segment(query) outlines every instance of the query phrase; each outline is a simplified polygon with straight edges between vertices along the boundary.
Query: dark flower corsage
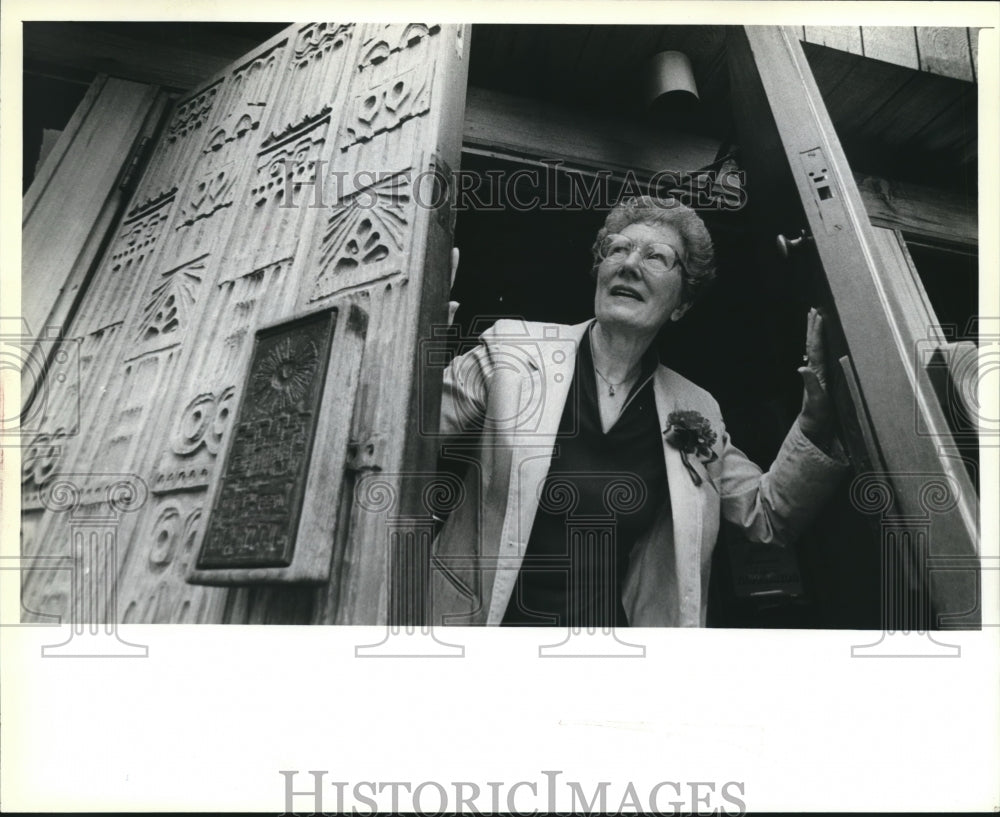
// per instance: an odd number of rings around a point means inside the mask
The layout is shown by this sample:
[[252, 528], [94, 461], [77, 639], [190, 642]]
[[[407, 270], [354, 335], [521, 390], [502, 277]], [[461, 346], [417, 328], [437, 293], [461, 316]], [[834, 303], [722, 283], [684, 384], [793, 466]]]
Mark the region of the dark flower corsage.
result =
[[717, 460], [717, 455], [712, 447], [716, 443], [717, 436], [707, 419], [698, 412], [691, 410], [678, 410], [670, 413], [664, 433], [666, 442], [680, 451], [683, 462], [691, 477], [694, 484], [699, 487], [702, 483], [702, 479], [689, 460], [689, 455], [695, 455], [702, 463], [707, 464]]

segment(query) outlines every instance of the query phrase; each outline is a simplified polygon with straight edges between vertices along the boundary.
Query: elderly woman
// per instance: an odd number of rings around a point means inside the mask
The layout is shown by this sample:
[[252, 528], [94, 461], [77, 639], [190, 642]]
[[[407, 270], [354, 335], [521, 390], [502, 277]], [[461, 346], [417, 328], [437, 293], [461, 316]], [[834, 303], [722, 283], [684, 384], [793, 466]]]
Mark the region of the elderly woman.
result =
[[623, 202], [610, 212], [594, 243], [595, 318], [573, 327], [502, 319], [482, 335], [479, 347], [455, 359], [445, 371], [440, 425], [452, 455], [472, 461], [465, 483], [465, 501], [452, 513], [435, 541], [432, 570], [432, 615], [436, 624], [541, 625], [608, 629], [615, 626], [705, 626], [710, 562], [722, 517], [740, 526], [754, 541], [791, 543], [833, 489], [846, 464], [832, 454], [831, 412], [821, 379], [823, 359], [821, 317], [812, 309], [808, 322], [803, 407], [768, 473], [764, 473], [730, 442], [717, 403], [709, 393], [659, 363], [653, 342], [664, 325], [680, 320], [714, 277], [712, 240], [697, 213], [673, 200], [644, 197]]

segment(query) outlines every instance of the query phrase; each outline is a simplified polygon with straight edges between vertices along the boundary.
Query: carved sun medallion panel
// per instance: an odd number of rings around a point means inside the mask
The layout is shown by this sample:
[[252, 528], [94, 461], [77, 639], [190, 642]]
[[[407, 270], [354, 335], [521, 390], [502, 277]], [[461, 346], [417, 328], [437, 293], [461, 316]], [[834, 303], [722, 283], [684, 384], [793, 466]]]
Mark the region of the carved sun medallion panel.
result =
[[287, 324], [259, 331], [243, 395], [234, 424], [223, 473], [197, 565], [198, 569], [215, 568], [283, 567], [291, 564], [311, 453], [337, 312], [327, 310]]

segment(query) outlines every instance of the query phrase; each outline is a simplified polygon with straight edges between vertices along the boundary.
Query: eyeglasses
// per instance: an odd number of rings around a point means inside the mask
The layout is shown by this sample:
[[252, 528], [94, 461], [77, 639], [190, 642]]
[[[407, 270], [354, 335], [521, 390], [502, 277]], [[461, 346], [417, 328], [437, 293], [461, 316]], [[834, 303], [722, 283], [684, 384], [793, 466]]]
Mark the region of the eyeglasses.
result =
[[684, 265], [679, 253], [671, 245], [663, 243], [651, 243], [639, 246], [626, 236], [618, 234], [610, 234], [603, 239], [598, 248], [598, 254], [602, 261], [606, 259], [621, 265], [638, 248], [640, 252], [640, 267], [649, 274], [664, 274], [671, 271], [679, 265], [684, 270]]

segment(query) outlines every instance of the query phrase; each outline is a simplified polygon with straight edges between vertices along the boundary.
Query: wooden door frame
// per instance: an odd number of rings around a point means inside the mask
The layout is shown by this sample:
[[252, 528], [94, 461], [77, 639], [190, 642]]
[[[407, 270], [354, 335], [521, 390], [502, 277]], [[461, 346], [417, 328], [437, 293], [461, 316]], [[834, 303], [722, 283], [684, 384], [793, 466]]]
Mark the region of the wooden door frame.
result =
[[[856, 180], [844, 154], [796, 32], [788, 27], [749, 26], [743, 28], [764, 86], [806, 215], [809, 231], [829, 279], [831, 293], [841, 316], [853, 373], [860, 387], [858, 411], [861, 425], [871, 429], [869, 459], [880, 466], [880, 478], [893, 497], [892, 513], [929, 517], [928, 484], [936, 484], [948, 495], [951, 508], [934, 508], [934, 554], [978, 566], [978, 498], [963, 465], [948, 453], [956, 450], [945, 412], [920, 357], [941, 340], [934, 332], [936, 319], [920, 283], [911, 273], [892, 228], [906, 227], [930, 235], [940, 235], [937, 216], [948, 212], [947, 230], [970, 242], [976, 240], [974, 214], [946, 195], [895, 184], [905, 195], [891, 207], [876, 191], [885, 180]], [[472, 108], [466, 124], [466, 143], [484, 151], [537, 153], [551, 149], [555, 158], [566, 157], [566, 143], [558, 134], [569, 131], [557, 113], [531, 131], [518, 124], [534, 106], [530, 101], [510, 101], [492, 93], [470, 93]], [[818, 147], [830, 165], [835, 198], [843, 207], [832, 225], [830, 214], [820, 208], [799, 162], [805, 151]], [[938, 580], [933, 587], [934, 600], [946, 609], [961, 608], [967, 603], [965, 587]], [[591, 161], [595, 158], [585, 136], [576, 135], [574, 142]], [[913, 395], [913, 408], [900, 413], [900, 395]], [[619, 156], [609, 156], [610, 163], [621, 164]], [[492, 118], [493, 128], [482, 126]]]
[[[895, 230], [906, 229], [933, 237], [949, 234], [971, 244], [977, 240], [975, 213], [963, 199], [937, 191], [852, 173], [796, 33], [791, 27], [744, 26], [778, 123], [786, 155], [790, 163], [806, 148], [820, 146], [835, 172], [834, 184], [844, 207], [844, 223], [828, 232], [803, 174], [794, 174], [820, 259], [830, 274], [832, 294], [842, 316], [850, 357], [859, 386], [857, 411], [870, 443], [870, 462], [881, 465], [879, 478], [894, 498], [889, 514], [929, 516], [927, 485], [936, 483], [954, 501], [952, 507], [934, 513], [933, 554], [958, 563], [965, 569], [978, 570], [978, 498], [963, 465], [948, 453], [956, 451], [945, 413], [920, 357], [943, 340], [934, 331], [937, 321], [919, 279], [914, 276]], [[470, 88], [464, 145], [491, 155], [514, 158], [551, 152], [553, 159], [569, 158], [574, 149], [588, 165], [598, 159], [586, 134], [574, 133], [566, 116], [531, 101]], [[934, 601], [951, 610], [968, 607], [967, 584], [938, 581], [933, 588]], [[680, 136], [678, 154], [695, 157], [700, 146]], [[913, 394], [914, 408], [901, 417], [899, 394]], [[891, 202], [879, 194], [888, 184], [898, 194]], [[797, 108], [786, 100], [800, 100], [804, 89], [810, 105]], [[608, 155], [611, 166], [622, 165], [620, 154]]]
[[[106, 246], [122, 217], [133, 186], [143, 171], [143, 147], [157, 136], [169, 107], [169, 98], [159, 87], [99, 75], [91, 85], [22, 199], [22, 280], [31, 279], [31, 286], [22, 286], [22, 314], [33, 336], [47, 342], [56, 328], [64, 336]], [[44, 357], [37, 343], [33, 353]]]
[[[881, 525], [890, 527], [904, 520], [926, 520], [929, 557], [950, 563], [936, 573], [932, 567], [919, 578], [930, 583], [931, 596], [936, 608], [978, 617], [978, 599], [968, 599], [968, 582], [945, 572], [978, 572], [979, 499], [961, 462], [952, 454], [956, 447], [943, 409], [920, 357], [928, 328], [920, 294], [911, 275], [892, 274], [897, 271], [883, 259], [879, 241], [795, 31], [786, 27], [746, 26], [740, 32], [757, 70], [806, 219], [806, 226], [823, 267], [849, 353], [848, 365], [858, 384], [856, 409], [860, 426], [871, 430], [869, 455], [876, 471], [859, 475], [851, 488], [856, 507], [872, 513], [882, 512]], [[812, 157], [820, 157], [827, 172], [824, 192], [808, 168]], [[871, 491], [881, 493], [876, 502]]]

